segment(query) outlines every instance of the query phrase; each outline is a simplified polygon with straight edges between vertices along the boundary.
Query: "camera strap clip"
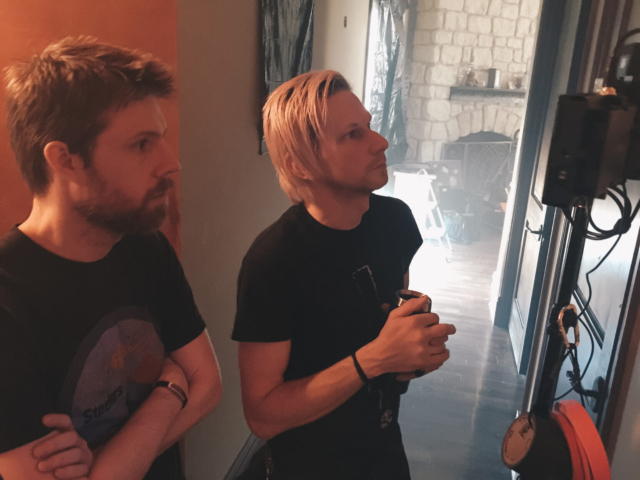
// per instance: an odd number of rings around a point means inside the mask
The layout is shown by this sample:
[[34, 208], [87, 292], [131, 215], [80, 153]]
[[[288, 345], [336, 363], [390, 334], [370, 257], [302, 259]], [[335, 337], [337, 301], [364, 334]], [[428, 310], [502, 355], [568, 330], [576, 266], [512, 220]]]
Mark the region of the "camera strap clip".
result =
[[[559, 331], [562, 337], [564, 344], [567, 349], [578, 346], [580, 339], [579, 328], [577, 314], [577, 309], [572, 303], [562, 308], [558, 316], [557, 322]], [[569, 341], [567, 335], [567, 329], [565, 328], [565, 324], [569, 327], [573, 327], [575, 340], [573, 346]]]

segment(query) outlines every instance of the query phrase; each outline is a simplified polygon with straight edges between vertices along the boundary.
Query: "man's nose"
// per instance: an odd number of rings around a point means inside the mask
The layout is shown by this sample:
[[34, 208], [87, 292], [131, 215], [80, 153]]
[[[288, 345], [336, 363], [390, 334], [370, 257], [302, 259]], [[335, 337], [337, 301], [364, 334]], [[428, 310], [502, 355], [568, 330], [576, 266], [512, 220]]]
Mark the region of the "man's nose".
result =
[[374, 138], [373, 140], [374, 150], [376, 152], [382, 151], [383, 152], [387, 150], [389, 146], [389, 144], [387, 140], [381, 135], [375, 131], [371, 131]]
[[164, 140], [163, 139], [159, 154], [160, 172], [161, 176], [165, 176], [179, 171], [181, 167], [179, 160]]

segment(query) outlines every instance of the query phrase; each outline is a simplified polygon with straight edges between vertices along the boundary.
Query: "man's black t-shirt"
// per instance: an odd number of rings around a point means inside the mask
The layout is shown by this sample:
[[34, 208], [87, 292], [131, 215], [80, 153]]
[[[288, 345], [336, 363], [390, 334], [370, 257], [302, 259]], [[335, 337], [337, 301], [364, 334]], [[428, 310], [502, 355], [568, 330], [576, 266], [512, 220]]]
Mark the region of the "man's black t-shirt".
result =
[[[104, 443], [118, 431], [148, 395], [162, 368], [165, 354], [188, 344], [204, 330], [204, 323], [194, 303], [191, 291], [174, 251], [163, 234], [124, 236], [101, 261], [86, 263], [64, 259], [39, 246], [15, 227], [0, 239], [0, 447], [0, 452], [11, 450], [48, 434], [40, 419], [47, 413], [61, 413], [69, 415], [77, 432], [94, 448]], [[176, 444], [155, 461], [145, 479], [182, 479], [179, 453]]]
[[[394, 303], [396, 290], [403, 288], [404, 276], [422, 240], [410, 209], [399, 200], [371, 195], [369, 208], [356, 228], [346, 231], [331, 229], [314, 220], [302, 204], [291, 207], [278, 221], [258, 236], [244, 259], [238, 283], [238, 308], [232, 339], [243, 342], [277, 342], [291, 340], [290, 359], [284, 375], [285, 381], [306, 377], [330, 367], [377, 337], [386, 319], [380, 308], [380, 303]], [[399, 395], [396, 388], [389, 388], [389, 377], [376, 382], [372, 389], [363, 388], [346, 402], [328, 415], [309, 424], [283, 432], [268, 442], [276, 472], [308, 478], [355, 478], [369, 467], [390, 445], [401, 442], [398, 424]]]

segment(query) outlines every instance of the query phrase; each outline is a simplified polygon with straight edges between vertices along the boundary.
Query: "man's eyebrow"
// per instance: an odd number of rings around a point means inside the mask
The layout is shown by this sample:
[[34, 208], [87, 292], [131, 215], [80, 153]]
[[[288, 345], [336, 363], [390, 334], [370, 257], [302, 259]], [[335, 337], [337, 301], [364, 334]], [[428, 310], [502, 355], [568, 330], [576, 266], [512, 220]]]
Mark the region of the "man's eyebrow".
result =
[[[347, 131], [355, 127], [360, 127], [361, 125], [361, 123], [357, 122], [353, 122], [344, 126], [342, 130]], [[370, 113], [368, 116], [367, 123], [366, 121], [367, 124], [371, 122], [372, 118], [372, 116]]]
[[130, 137], [130, 139], [134, 139], [139, 137], [148, 136], [159, 138], [164, 137], [168, 129], [166, 128], [161, 132], [160, 132], [156, 130], [146, 130], [138, 132], [134, 135]]

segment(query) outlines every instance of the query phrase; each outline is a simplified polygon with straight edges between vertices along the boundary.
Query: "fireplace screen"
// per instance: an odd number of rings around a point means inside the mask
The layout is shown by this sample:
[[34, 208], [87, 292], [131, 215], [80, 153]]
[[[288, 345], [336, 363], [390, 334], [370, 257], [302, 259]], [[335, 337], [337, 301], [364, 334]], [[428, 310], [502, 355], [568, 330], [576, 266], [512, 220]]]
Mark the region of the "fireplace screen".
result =
[[504, 201], [506, 194], [505, 190], [509, 185], [512, 176], [515, 157], [516, 141], [503, 141], [499, 142], [455, 142], [443, 144], [442, 161], [460, 161], [462, 166], [462, 188], [469, 193], [477, 196], [488, 202], [497, 203]]

